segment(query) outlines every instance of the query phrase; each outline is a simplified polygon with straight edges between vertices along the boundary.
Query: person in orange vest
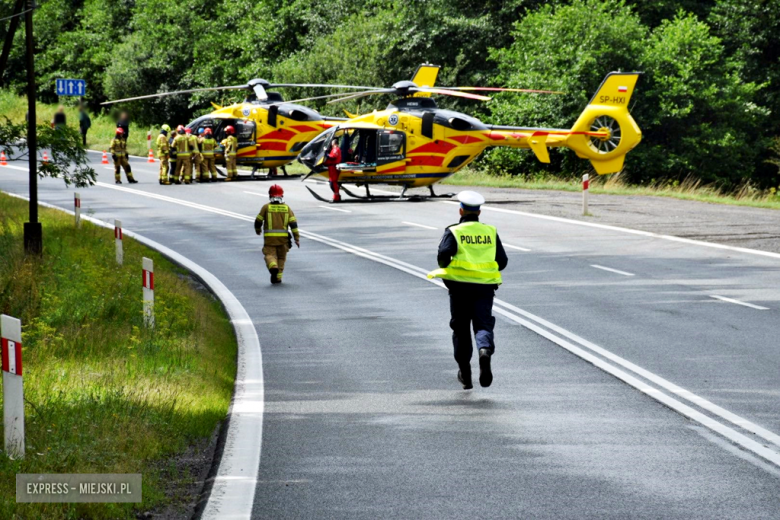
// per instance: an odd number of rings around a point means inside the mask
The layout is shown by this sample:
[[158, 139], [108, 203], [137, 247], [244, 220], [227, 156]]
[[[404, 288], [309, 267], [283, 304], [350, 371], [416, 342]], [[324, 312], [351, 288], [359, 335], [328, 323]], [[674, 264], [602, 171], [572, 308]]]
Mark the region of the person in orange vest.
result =
[[337, 139], [333, 139], [331, 143], [331, 148], [327, 154], [324, 165], [328, 166], [329, 178], [330, 186], [333, 192], [333, 201], [338, 203], [341, 199], [340, 194], [340, 188], [338, 183], [339, 177], [339, 171], [336, 166], [337, 165], [342, 162], [342, 157], [340, 148], [339, 148]]
[[293, 212], [283, 200], [283, 188], [278, 185], [272, 185], [269, 190], [270, 202], [262, 207], [255, 220], [254, 227], [257, 235], [263, 234], [264, 238], [263, 252], [266, 264], [271, 276], [271, 284], [281, 283], [287, 254], [292, 245], [288, 229], [292, 233], [296, 246], [300, 248], [300, 240], [297, 220]]

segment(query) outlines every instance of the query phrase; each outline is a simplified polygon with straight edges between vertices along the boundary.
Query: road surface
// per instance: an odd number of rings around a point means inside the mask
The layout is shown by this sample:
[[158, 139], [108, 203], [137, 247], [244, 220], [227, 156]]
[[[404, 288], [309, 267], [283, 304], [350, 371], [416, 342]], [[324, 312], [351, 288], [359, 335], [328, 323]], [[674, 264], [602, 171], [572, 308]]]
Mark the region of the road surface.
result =
[[[268, 182], [245, 182], [182, 186], [158, 186], [156, 166], [131, 159], [138, 184], [115, 186], [110, 168], [100, 165], [100, 154], [90, 154], [102, 182], [81, 192], [82, 212], [103, 220], [121, 219], [125, 227], [163, 244], [210, 270], [236, 295], [251, 316], [261, 342], [266, 403], [253, 518], [780, 518], [780, 255], [769, 256], [513, 211], [505, 205], [485, 205], [482, 220], [497, 226], [510, 258], [498, 296], [493, 387], [461, 391], [452, 359], [447, 291], [423, 276], [435, 267], [436, 248], [444, 227], [457, 221], [457, 205], [447, 201], [328, 205], [312, 199], [299, 179], [280, 181], [303, 229], [302, 248], [290, 251], [283, 284], [271, 287], [251, 221], [267, 198]], [[73, 194], [59, 180], [44, 180], [38, 188], [41, 201], [72, 208]], [[0, 190], [26, 195], [27, 179], [22, 163], [0, 170]], [[308, 184], [325, 195], [326, 185]]]

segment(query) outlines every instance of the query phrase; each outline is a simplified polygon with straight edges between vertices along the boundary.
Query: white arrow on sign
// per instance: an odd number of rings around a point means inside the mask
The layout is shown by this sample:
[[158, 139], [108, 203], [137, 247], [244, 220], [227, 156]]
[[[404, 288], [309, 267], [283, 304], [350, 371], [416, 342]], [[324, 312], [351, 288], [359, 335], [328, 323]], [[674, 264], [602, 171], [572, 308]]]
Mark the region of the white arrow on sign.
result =
[[58, 79], [56, 82], [57, 84], [57, 90], [59, 94], [64, 94], [64, 89], [65, 91], [64, 85], [64, 81]]
[[77, 84], [77, 92], [79, 95], [83, 94], [84, 84], [84, 82], [82, 81], [78, 81]]
[[71, 80], [72, 81], [68, 81], [68, 92], [69, 94], [73, 94], [73, 81]]

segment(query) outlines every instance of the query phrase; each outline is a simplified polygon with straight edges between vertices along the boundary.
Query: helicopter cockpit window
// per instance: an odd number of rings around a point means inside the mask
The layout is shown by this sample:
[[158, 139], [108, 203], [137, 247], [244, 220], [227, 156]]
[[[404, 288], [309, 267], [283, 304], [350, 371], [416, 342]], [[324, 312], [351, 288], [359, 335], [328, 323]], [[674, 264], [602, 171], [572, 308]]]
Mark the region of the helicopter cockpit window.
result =
[[391, 162], [403, 159], [404, 157], [405, 133], [393, 130], [378, 131], [377, 163], [384, 163]]

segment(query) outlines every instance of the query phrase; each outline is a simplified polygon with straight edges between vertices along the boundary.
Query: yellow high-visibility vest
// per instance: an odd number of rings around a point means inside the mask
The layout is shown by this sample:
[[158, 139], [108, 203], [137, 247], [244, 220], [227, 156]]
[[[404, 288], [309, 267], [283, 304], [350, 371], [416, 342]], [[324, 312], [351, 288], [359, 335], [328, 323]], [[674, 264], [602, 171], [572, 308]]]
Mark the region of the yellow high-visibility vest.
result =
[[440, 278], [455, 281], [480, 284], [502, 284], [502, 279], [495, 260], [497, 248], [497, 232], [495, 227], [475, 221], [461, 223], [449, 228], [455, 238], [458, 245], [458, 251], [446, 268], [439, 268], [427, 274], [428, 278]]

